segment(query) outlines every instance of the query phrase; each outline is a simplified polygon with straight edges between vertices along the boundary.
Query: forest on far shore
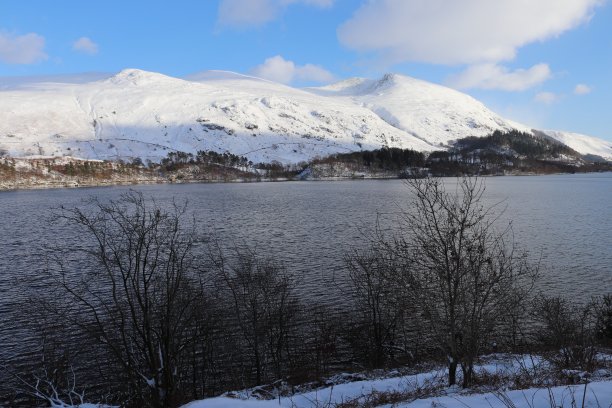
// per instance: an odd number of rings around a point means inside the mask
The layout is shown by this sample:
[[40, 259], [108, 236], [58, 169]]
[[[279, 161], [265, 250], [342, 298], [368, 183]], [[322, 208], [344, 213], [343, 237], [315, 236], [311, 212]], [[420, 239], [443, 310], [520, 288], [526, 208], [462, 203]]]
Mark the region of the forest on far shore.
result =
[[178, 151], [171, 152], [158, 163], [135, 158], [130, 161], [121, 160], [113, 161], [86, 160], [74, 158], [49, 158], [23, 159], [0, 157], [0, 189], [40, 187], [94, 186], [99, 185], [151, 183], [257, 181], [377, 178], [409, 178], [430, 176], [441, 177], [454, 177], [464, 175], [506, 175], [605, 172], [612, 171], [612, 163], [599, 157], [583, 156], [555, 140], [543, 134], [532, 135], [516, 131], [504, 132], [497, 131], [488, 136], [480, 138], [472, 137], [456, 140], [449, 149], [425, 153], [409, 149], [387, 148], [341, 153], [300, 163], [286, 165], [279, 162], [263, 163], [254, 163], [245, 157], [230, 153], [202, 150], [194, 154]]

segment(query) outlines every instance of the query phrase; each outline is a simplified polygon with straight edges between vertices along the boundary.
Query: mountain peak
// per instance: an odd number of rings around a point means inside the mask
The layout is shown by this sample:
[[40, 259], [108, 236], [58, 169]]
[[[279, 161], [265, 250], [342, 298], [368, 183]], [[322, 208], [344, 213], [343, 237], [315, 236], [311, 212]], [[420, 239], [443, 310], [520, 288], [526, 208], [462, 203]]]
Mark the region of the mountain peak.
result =
[[125, 69], [113, 76], [107, 80], [115, 84], [123, 84], [144, 85], [156, 82], [162, 81], [175, 80], [179, 79], [174, 78], [158, 73], [146, 71], [138, 69]]
[[385, 73], [379, 81], [379, 83], [386, 83], [395, 81], [398, 77], [402, 77], [400, 75], [393, 73]]
[[403, 82], [410, 82], [414, 81], [414, 78], [393, 73], [386, 73], [378, 80], [376, 80], [372, 87], [371, 91], [375, 91], [384, 88], [396, 86]]
[[326, 86], [306, 88], [306, 89], [317, 94], [328, 95], [350, 95], [367, 93], [370, 89], [375, 81], [366, 78], [358, 77], [352, 77]]
[[313, 88], [308, 88], [316, 93], [327, 95], [332, 95], [357, 96], [380, 92], [383, 89], [399, 85], [404, 82], [420, 82], [425, 84], [426, 82], [417, 80], [411, 77], [393, 73], [387, 73], [378, 79], [371, 79], [359, 77], [350, 78], [336, 83], [321, 87]]

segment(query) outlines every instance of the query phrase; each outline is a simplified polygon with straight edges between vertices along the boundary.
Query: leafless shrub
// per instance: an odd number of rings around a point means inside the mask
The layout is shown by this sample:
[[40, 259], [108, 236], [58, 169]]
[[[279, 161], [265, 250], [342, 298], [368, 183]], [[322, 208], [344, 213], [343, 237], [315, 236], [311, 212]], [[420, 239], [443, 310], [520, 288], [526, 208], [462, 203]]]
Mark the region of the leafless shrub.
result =
[[607, 347], [612, 347], [612, 294], [608, 294], [603, 296], [592, 298], [591, 307], [595, 320], [595, 338], [600, 345]]
[[405, 313], [409, 310], [407, 301], [397, 278], [400, 272], [400, 266], [396, 264], [397, 259], [387, 252], [374, 248], [367, 252], [355, 252], [344, 259], [348, 268], [349, 288], [349, 300], [351, 304], [353, 322], [350, 327], [347, 337], [358, 357], [362, 359], [370, 369], [384, 366], [386, 362], [394, 360], [395, 355], [403, 351], [398, 342]]
[[330, 375], [341, 364], [340, 357], [344, 354], [342, 334], [344, 334], [343, 325], [346, 316], [333, 310], [332, 308], [316, 304], [311, 305], [308, 309], [304, 308], [303, 316], [309, 316], [297, 322], [299, 335], [302, 339], [300, 351], [296, 356], [295, 365], [292, 369], [288, 380], [291, 384], [296, 385], [314, 381], [318, 382], [325, 376]]
[[282, 265], [271, 260], [258, 257], [252, 249], [236, 249], [229, 259], [219, 250], [214, 258], [215, 269], [222, 285], [219, 289], [228, 294], [230, 312], [230, 318], [235, 321], [247, 351], [251, 358], [255, 385], [261, 385], [266, 378], [282, 378], [287, 361], [292, 359], [291, 339], [293, 339], [296, 320], [300, 307], [299, 303], [294, 293], [295, 283], [293, 278]]
[[543, 355], [559, 369], [576, 369], [591, 371], [597, 366], [597, 348], [595, 343], [597, 330], [597, 319], [593, 312], [593, 302], [584, 306], [574, 304], [560, 297], [543, 297], [536, 299], [534, 307], [534, 314], [540, 325], [536, 334], [538, 342], [548, 350]]

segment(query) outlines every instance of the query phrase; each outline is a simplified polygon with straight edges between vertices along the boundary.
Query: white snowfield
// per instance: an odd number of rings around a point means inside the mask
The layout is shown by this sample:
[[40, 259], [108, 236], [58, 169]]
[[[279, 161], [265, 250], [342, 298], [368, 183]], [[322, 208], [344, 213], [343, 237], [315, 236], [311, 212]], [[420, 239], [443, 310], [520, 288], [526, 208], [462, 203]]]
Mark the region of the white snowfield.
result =
[[[443, 388], [447, 378], [447, 370], [441, 370], [399, 377], [351, 382], [291, 396], [268, 400], [228, 398], [223, 396], [196, 401], [186, 404], [182, 408], [323, 408], [332, 408], [338, 404], [353, 401], [364, 401], [364, 397], [375, 392], [404, 392], [409, 393], [419, 388], [441, 385], [441, 395], [433, 397], [424, 397], [408, 402], [398, 403], [392, 407], [417, 408], [506, 408], [510, 407], [523, 408], [545, 408], [556, 407], [569, 408], [582, 406], [583, 396], [585, 401], [584, 407], [610, 408], [612, 401], [612, 381], [606, 378], [589, 382], [585, 390], [584, 384], [572, 386], [559, 386], [548, 388], [537, 388], [491, 392], [466, 391], [457, 386]], [[538, 359], [533, 359], [527, 356], [516, 356], [510, 359], [494, 359], [490, 362], [475, 367], [477, 372], [497, 373], [501, 375], [515, 373], [522, 369], [532, 370], [543, 363]], [[392, 405], [380, 405], [388, 408]], [[574, 398], [576, 405], [571, 405]], [[515, 405], [508, 405], [508, 401]]]
[[[549, 389], [541, 388], [507, 391], [503, 393], [513, 405], [509, 405], [501, 401], [503, 396], [495, 393], [471, 394], [457, 394], [455, 390], [449, 389], [448, 395], [436, 397], [418, 399], [411, 402], [401, 403], [391, 406], [400, 408], [504, 408], [512, 407], [521, 408], [548, 408], [552, 406], [564, 408], [582, 407], [584, 385], [550, 387], [550, 395]], [[394, 379], [385, 381], [346, 384], [332, 389], [324, 389], [316, 393], [312, 393], [273, 400], [243, 400], [221, 397], [197, 401], [187, 404], [182, 408], [318, 408], [323, 407], [332, 408], [337, 404], [355, 399], [362, 395], [375, 391], [384, 392], [404, 389], [398, 386], [402, 379]], [[612, 402], [612, 381], [600, 381], [587, 384], [584, 408], [608, 408]], [[578, 405], [572, 405], [572, 399], [576, 400]], [[552, 405], [551, 400], [556, 401], [557, 405]], [[380, 407], [391, 407], [389, 404]]]
[[563, 143], [578, 152], [584, 155], [592, 154], [600, 156], [608, 160], [612, 160], [611, 154], [612, 150], [612, 142], [576, 133], [555, 131], [553, 130], [545, 130], [544, 133], [549, 136]]
[[488, 109], [481, 103], [470, 96], [448, 88], [412, 78], [395, 74], [386, 74], [379, 80], [357, 78], [349, 79], [323, 88], [311, 88], [312, 92], [330, 97], [341, 98], [349, 102], [367, 107], [388, 123], [428, 143], [441, 146], [446, 145], [452, 140], [468, 136], [485, 136], [496, 130], [511, 130], [516, 128], [522, 131], [531, 132], [530, 128], [510, 123]]
[[[374, 149], [386, 146], [428, 151], [443, 149], [452, 140], [468, 136], [484, 136], [495, 130], [530, 129], [500, 117], [469, 96], [447, 88], [400, 75], [388, 74], [379, 80], [351, 79], [322, 88], [297, 89], [261, 79], [223, 71], [208, 71], [183, 79], [129, 68], [109, 78], [82, 83], [22, 82], [0, 83], [0, 152], [15, 157], [44, 156], [72, 156], [89, 159], [130, 159], [138, 157], [158, 161], [172, 151], [195, 153], [199, 150], [212, 150], [246, 156], [254, 162], [272, 162], [293, 163], [335, 153]], [[593, 154], [612, 159], [612, 144], [599, 139], [562, 132], [548, 132], [551, 136], [586, 154]]]

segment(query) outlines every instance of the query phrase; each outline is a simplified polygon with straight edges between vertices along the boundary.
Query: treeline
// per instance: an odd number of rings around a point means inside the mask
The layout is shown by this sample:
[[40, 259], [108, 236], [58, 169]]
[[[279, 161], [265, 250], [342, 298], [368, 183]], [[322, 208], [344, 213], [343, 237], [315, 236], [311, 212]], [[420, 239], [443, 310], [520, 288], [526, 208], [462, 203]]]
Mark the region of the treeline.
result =
[[254, 163], [243, 156], [236, 155], [228, 152], [221, 153], [213, 151], [201, 150], [194, 154], [179, 151], [168, 153], [167, 157], [161, 160], [159, 165], [152, 163], [148, 167], [157, 171], [169, 179], [179, 181], [227, 181], [240, 180], [251, 181], [260, 179], [260, 175], [256, 172]]
[[201, 150], [194, 154], [178, 151], [168, 153], [167, 157], [161, 160], [161, 164], [166, 171], [173, 171], [185, 165], [216, 165], [230, 167], [238, 167], [247, 168], [253, 166], [253, 162], [249, 161], [246, 157], [233, 154], [228, 152], [220, 153], [209, 150]]
[[56, 172], [56, 173], [71, 177], [94, 178], [110, 178], [113, 173], [124, 173], [133, 170], [133, 167], [128, 164], [120, 163], [113, 165], [113, 163], [107, 161], [105, 162], [81, 160], [83, 161], [71, 161], [65, 164], [43, 163], [34, 162], [34, 170], [39, 170], [45, 167], [48, 172]]
[[533, 135], [515, 130], [504, 132], [498, 130], [485, 137], [469, 137], [456, 140], [448, 150], [436, 151], [426, 154], [408, 149], [386, 148], [375, 150], [336, 154], [325, 158], [313, 160], [308, 166], [319, 170], [323, 165], [339, 174], [350, 174], [350, 172], [362, 172], [371, 174], [382, 173], [399, 177], [418, 177], [428, 175], [438, 176], [485, 175], [492, 175], [512, 173], [531, 173], [544, 174], [612, 171], [612, 163], [593, 157], [583, 156], [561, 143], [541, 133], [537, 133]]
[[449, 384], [456, 384], [460, 370], [464, 388], [478, 380], [473, 366], [477, 357], [485, 352], [539, 350], [557, 367], [587, 370], [597, 366], [598, 346], [612, 346], [612, 296], [600, 297], [581, 307], [557, 297], [535, 296], [532, 290], [539, 271], [513, 245], [511, 230], [493, 228], [494, 209], [481, 207], [484, 188], [480, 181], [464, 177], [457, 192], [448, 193], [439, 179], [410, 179], [410, 209], [398, 217], [402, 233], [386, 235], [379, 231], [371, 236], [369, 247], [345, 253], [345, 268], [328, 273], [339, 276], [336, 290], [329, 289], [329, 297], [340, 296], [342, 307], [331, 308], [331, 302], [308, 297], [291, 268], [264, 253], [201, 236], [185, 205], [163, 207], [133, 191], [110, 203], [92, 200], [87, 207], [61, 210], [55, 221], [62, 228], [71, 227], [79, 238], [79, 247], [51, 246], [46, 255], [48, 267], [42, 273], [45, 285], [38, 284], [29, 304], [32, 311], [32, 327], [38, 327], [41, 346], [27, 366], [15, 367], [2, 383], [4, 399], [11, 406], [32, 406], [41, 400], [59, 405], [62, 400], [80, 404], [85, 389], [89, 400], [139, 407], [175, 407], [191, 400], [263, 384], [273, 384], [270, 397], [309, 381], [315, 386], [324, 377], [339, 371], [408, 366], [431, 360], [447, 363]]
[[511, 173], [534, 173], [539, 174], [596, 172], [612, 170], [612, 163], [585, 157], [561, 143], [541, 133], [533, 135], [519, 131], [514, 130], [506, 132], [496, 131], [485, 137], [469, 137], [457, 140], [449, 150], [432, 152], [427, 159], [427, 166], [433, 176], [456, 176], [464, 174], [473, 175], [491, 175]]
[[464, 152], [471, 153], [477, 151], [481, 151], [489, 153], [503, 154], [507, 157], [523, 156], [535, 159], [546, 159], [557, 158], [562, 155], [573, 158], [579, 158], [580, 154], [562, 143], [543, 134], [531, 134], [514, 130], [504, 132], [497, 130], [490, 135], [485, 137], [469, 137], [458, 140], [454, 145], [454, 150], [460, 153]]
[[380, 171], [393, 172], [401, 172], [410, 167], [425, 167], [425, 153], [415, 151], [411, 149], [391, 148], [383, 148], [370, 151], [362, 151], [346, 153], [340, 153], [323, 158], [313, 160], [311, 164], [341, 164], [349, 166], [353, 166], [354, 169], [358, 169], [376, 172]]
[[55, 158], [35, 159], [26, 159], [0, 158], [0, 178], [5, 179], [11, 177], [19, 177], [23, 178], [30, 177], [48, 178], [62, 176], [73, 179], [94, 179], [105, 180], [112, 179], [112, 175], [119, 175], [124, 176], [133, 174], [146, 175], [152, 173], [142, 167], [142, 161], [136, 160], [131, 163], [120, 161], [115, 162], [107, 161]]

